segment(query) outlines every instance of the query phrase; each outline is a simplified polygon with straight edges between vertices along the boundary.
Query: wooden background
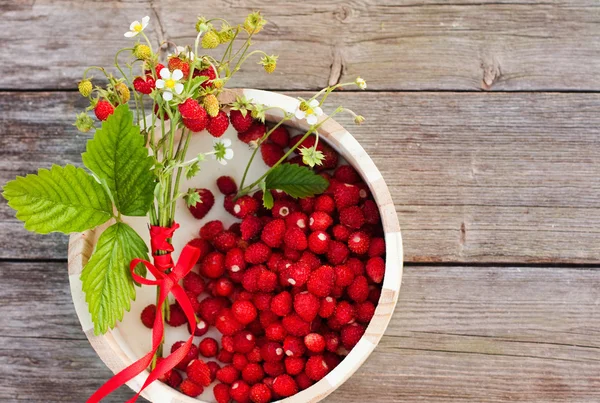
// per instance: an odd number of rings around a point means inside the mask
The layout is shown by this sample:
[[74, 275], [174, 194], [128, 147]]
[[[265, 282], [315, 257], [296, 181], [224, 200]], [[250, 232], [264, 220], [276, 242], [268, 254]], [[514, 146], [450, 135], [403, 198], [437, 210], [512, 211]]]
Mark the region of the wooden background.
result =
[[[214, 1], [124, 0], [120, 1], [0, 0], [0, 183], [52, 164], [78, 163], [87, 138], [70, 125], [84, 103], [74, 88], [86, 65], [111, 65], [114, 51], [129, 44], [123, 36], [131, 20], [150, 15], [150, 40], [192, 43], [194, 15], [223, 16], [238, 22], [253, 9], [261, 9], [271, 23], [257, 39], [256, 46], [280, 55], [277, 71], [269, 77], [250, 64], [232, 84], [303, 95], [327, 85], [362, 75], [370, 85], [367, 93], [343, 92], [331, 98], [367, 116], [368, 123], [351, 131], [377, 163], [389, 185], [403, 230], [406, 266], [401, 295], [392, 323], [377, 350], [360, 370], [326, 402], [542, 402], [600, 402], [600, 160], [600, 5], [597, 0], [317, 1], [292, 2], [240, 0]], [[111, 375], [92, 350], [80, 328], [70, 299], [66, 266], [67, 237], [27, 234], [3, 200], [0, 205], [0, 402], [82, 402]], [[125, 387], [106, 401], [121, 402], [133, 394]]]

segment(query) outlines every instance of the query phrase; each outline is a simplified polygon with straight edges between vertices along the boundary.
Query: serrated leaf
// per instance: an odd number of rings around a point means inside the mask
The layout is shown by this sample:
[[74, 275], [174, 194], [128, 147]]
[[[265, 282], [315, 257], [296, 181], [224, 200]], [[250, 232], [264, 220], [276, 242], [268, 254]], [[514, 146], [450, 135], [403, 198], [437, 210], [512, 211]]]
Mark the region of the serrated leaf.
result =
[[149, 209], [153, 198], [153, 191], [155, 184], [155, 175], [151, 170], [154, 161], [149, 154], [139, 128], [133, 125], [133, 115], [129, 109], [128, 105], [120, 105], [115, 111], [102, 125], [101, 129], [97, 130], [93, 138], [87, 142], [86, 152], [81, 155], [85, 166], [97, 175], [100, 179], [105, 180], [113, 196], [117, 210], [126, 216], [145, 216]]
[[[135, 258], [148, 259], [148, 252], [146, 244], [130, 226], [124, 223], [116, 223], [109, 227], [101, 234], [91, 258], [85, 266], [81, 274], [82, 288], [85, 293], [89, 311], [93, 319], [95, 335], [102, 334], [115, 326], [116, 322], [122, 320], [125, 311], [130, 311], [130, 301], [135, 298], [136, 293], [133, 280], [129, 269], [130, 261]], [[145, 276], [145, 267], [139, 265], [137, 269], [138, 274]]]
[[40, 169], [37, 175], [31, 174], [24, 177], [18, 177], [5, 185], [3, 195], [8, 201], [8, 205], [17, 211], [16, 217], [25, 223], [25, 229], [44, 234], [52, 232], [61, 232], [67, 234], [73, 232], [79, 232], [93, 228], [105, 222], [112, 217], [112, 203], [107, 193], [100, 183], [83, 169], [68, 165], [63, 167], [55, 165], [50, 169]]
[[274, 205], [274, 200], [272, 195], [270, 191], [265, 191], [267, 192], [263, 192], [263, 206], [268, 209], [272, 209]]
[[310, 197], [323, 192], [328, 188], [328, 181], [321, 176], [316, 174], [308, 168], [294, 164], [281, 164], [272, 170], [265, 179], [265, 185], [266, 189], [277, 189], [283, 191], [292, 197], [299, 198]]

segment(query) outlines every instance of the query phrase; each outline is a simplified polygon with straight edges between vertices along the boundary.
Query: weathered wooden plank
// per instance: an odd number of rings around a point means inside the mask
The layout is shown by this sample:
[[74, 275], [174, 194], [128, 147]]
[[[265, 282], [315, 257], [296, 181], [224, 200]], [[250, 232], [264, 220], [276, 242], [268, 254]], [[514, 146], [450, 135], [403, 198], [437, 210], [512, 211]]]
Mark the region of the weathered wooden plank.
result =
[[[405, 271], [399, 302], [390, 326], [377, 349], [359, 372], [329, 398], [328, 402], [362, 402], [367, 395], [375, 402], [419, 401], [435, 402], [464, 401], [488, 403], [506, 401], [533, 402], [594, 402], [600, 399], [600, 380], [597, 375], [600, 370], [600, 319], [597, 314], [597, 302], [600, 298], [600, 279], [597, 268], [584, 269], [529, 267], [434, 267], [408, 266]], [[81, 333], [69, 296], [65, 263], [0, 263], [0, 301], [0, 358], [4, 364], [0, 368], [0, 376], [5, 380], [0, 386], [0, 400], [5, 401], [51, 402], [58, 401], [81, 402], [110, 376]], [[109, 401], [124, 401], [130, 392], [123, 390]], [[61, 396], [66, 389], [70, 396]]]
[[[368, 120], [363, 126], [353, 127], [348, 118], [340, 117], [376, 162], [389, 186], [396, 205], [403, 231], [406, 261], [487, 262], [547, 262], [594, 263], [600, 261], [600, 247], [597, 241], [600, 228], [600, 176], [600, 150], [598, 146], [600, 94], [520, 93], [475, 94], [471, 93], [341, 93], [332, 97], [332, 106], [339, 102], [367, 116]], [[53, 164], [78, 163], [88, 137], [78, 134], [70, 124], [77, 109], [83, 106], [81, 98], [74, 93], [8, 93], [0, 101], [0, 185], [13, 178]], [[0, 253], [0, 258], [66, 258], [66, 238], [59, 235], [45, 237], [32, 235], [23, 230], [3, 200], [0, 204], [0, 235], [6, 242]]]
[[[251, 66], [236, 79], [236, 85], [263, 88], [296, 89], [314, 89], [339, 80], [353, 79], [358, 74], [366, 78], [371, 89], [526, 90], [599, 90], [600, 44], [597, 26], [600, 20], [595, 0], [508, 1], [408, 2], [361, 0], [350, 3], [338, 0], [329, 2], [309, 1], [292, 3], [280, 1], [267, 2], [250, 0], [229, 2], [196, 0], [184, 2], [168, 0], [125, 2], [114, 0], [95, 2], [55, 0], [27, 0], [19, 2], [5, 1], [0, 3], [3, 26], [0, 36], [3, 51], [0, 55], [0, 64], [4, 66], [0, 89], [73, 88], [84, 68], [90, 65], [112, 66], [114, 52], [131, 44], [123, 35], [132, 20], [147, 15], [153, 17], [148, 33], [153, 43], [169, 40], [192, 45], [195, 34], [193, 26], [195, 15], [225, 16], [233, 21], [241, 21], [250, 10], [261, 9], [271, 23], [256, 41], [266, 52], [282, 54], [277, 72], [270, 76]], [[285, 51], [293, 42], [293, 51]]]

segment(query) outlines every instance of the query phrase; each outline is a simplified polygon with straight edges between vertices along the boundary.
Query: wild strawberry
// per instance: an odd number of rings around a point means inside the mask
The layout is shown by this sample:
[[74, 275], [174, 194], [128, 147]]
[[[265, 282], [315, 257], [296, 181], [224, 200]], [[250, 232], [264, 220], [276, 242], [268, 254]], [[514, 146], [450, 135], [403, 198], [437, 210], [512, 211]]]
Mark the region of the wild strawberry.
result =
[[365, 267], [363, 262], [357, 258], [355, 257], [351, 257], [346, 261], [344, 265], [351, 269], [354, 274], [354, 276], [358, 276], [366, 274], [365, 273]]
[[172, 72], [177, 69], [181, 70], [183, 74], [184, 79], [185, 79], [189, 76], [189, 72], [190, 68], [189, 63], [186, 62], [180, 58], [175, 56], [168, 59], [168, 67], [171, 72]]
[[153, 305], [149, 305], [144, 308], [141, 314], [141, 320], [145, 327], [151, 329], [153, 328], [156, 315], [156, 305], [152, 304]]
[[246, 358], [248, 359], [249, 363], [258, 363], [262, 362], [261, 352], [260, 351], [260, 347], [256, 346], [255, 346], [253, 350], [246, 354]]
[[281, 344], [276, 342], [268, 341], [261, 346], [261, 356], [264, 361], [269, 362], [281, 361], [284, 357], [284, 353]]
[[208, 123], [208, 118], [194, 119], [188, 119], [184, 118], [182, 121], [184, 126], [190, 130], [190, 131], [195, 132], [195, 133], [200, 132], [206, 128]]
[[366, 272], [369, 278], [375, 283], [382, 283], [385, 271], [385, 264], [384, 260], [380, 257], [373, 257], [368, 260], [366, 264]]
[[313, 272], [307, 282], [307, 288], [310, 293], [316, 296], [323, 297], [328, 296], [331, 292], [334, 286], [335, 282], [335, 274], [334, 269], [330, 266], [324, 265], [319, 268]]
[[255, 122], [245, 131], [238, 133], [238, 139], [243, 142], [247, 144], [252, 144], [250, 143], [256, 144], [256, 142], [264, 136], [266, 130], [266, 126], [259, 122]]
[[284, 242], [287, 247], [292, 249], [301, 251], [307, 249], [308, 245], [308, 241], [305, 233], [301, 229], [296, 227], [293, 227], [286, 230], [284, 237]]
[[291, 212], [287, 217], [286, 215], [285, 219], [286, 227], [290, 228], [295, 227], [299, 228], [304, 231], [308, 229], [308, 219], [307, 215], [300, 211]]
[[369, 295], [367, 300], [374, 304], [378, 304], [379, 301], [381, 296], [381, 288], [377, 287], [370, 287]]
[[266, 270], [261, 270], [260, 274], [257, 280], [257, 286], [258, 290], [264, 293], [268, 293], [274, 291], [277, 286], [278, 278], [276, 274], [270, 271], [265, 269]]
[[286, 316], [282, 319], [282, 323], [289, 335], [293, 336], [302, 337], [309, 333], [310, 333], [310, 323], [304, 321], [301, 317], [294, 313], [293, 313]]
[[229, 386], [225, 384], [221, 383], [219, 383], [213, 388], [213, 392], [215, 399], [217, 403], [229, 403], [231, 398], [230, 395], [229, 390]]
[[224, 259], [225, 259], [223, 254], [215, 251], [210, 253], [201, 261], [200, 266], [200, 273], [204, 276], [212, 279], [216, 279], [220, 277], [224, 274], [225, 270]]
[[339, 158], [338, 153], [332, 148], [328, 145], [323, 143], [319, 143], [317, 147], [323, 153], [324, 157], [322, 161], [322, 165], [316, 166], [317, 170], [326, 170], [335, 168], [338, 164]]
[[310, 333], [304, 337], [304, 342], [308, 350], [314, 353], [319, 353], [324, 351], [326, 346], [326, 342], [323, 336], [319, 334], [315, 333]]
[[258, 279], [260, 275], [263, 268], [262, 266], [252, 266], [243, 273], [242, 278], [242, 285], [245, 290], [252, 293], [259, 291], [258, 286]]
[[216, 79], [216, 74], [212, 66], [209, 66], [208, 68], [197, 71], [194, 71], [193, 76], [195, 76], [193, 77], [204, 76], [209, 78], [200, 85], [204, 88], [207, 88], [212, 86], [212, 80]]
[[241, 331], [233, 336], [233, 346], [236, 353], [246, 354], [253, 350], [256, 344], [256, 338], [248, 331]]
[[207, 189], [195, 189], [195, 192], [200, 196], [200, 201], [193, 206], [188, 206], [190, 213], [197, 219], [201, 219], [205, 217], [208, 213], [214, 204], [214, 197], [211, 191]]
[[269, 258], [271, 254], [271, 250], [268, 246], [261, 242], [257, 242], [248, 246], [246, 250], [244, 255], [245, 259], [248, 263], [254, 264], [258, 264], [265, 263]]
[[211, 325], [215, 325], [217, 317], [219, 313], [222, 309], [228, 305], [228, 300], [224, 298], [214, 297], [207, 297], [200, 302], [200, 306], [198, 314], [206, 322]]
[[228, 251], [225, 257], [225, 268], [231, 273], [237, 273], [245, 270], [246, 266], [246, 262], [244, 259], [244, 251], [239, 248], [233, 248]]
[[310, 250], [316, 254], [323, 254], [327, 252], [330, 239], [330, 235], [323, 231], [314, 231], [308, 238], [308, 246]]
[[323, 318], [327, 318], [331, 317], [334, 313], [335, 312], [336, 304], [335, 300], [331, 297], [327, 297], [323, 299], [320, 301], [319, 316]]
[[333, 319], [341, 325], [345, 325], [353, 322], [355, 318], [356, 313], [355, 309], [353, 305], [346, 301], [341, 301], [337, 304]]
[[223, 349], [221, 349], [218, 354], [216, 359], [223, 363], [227, 364], [231, 364], [233, 359], [233, 353], [231, 353]]
[[233, 248], [237, 245], [237, 238], [233, 232], [229, 231], [223, 231], [215, 236], [212, 242], [215, 248], [219, 251], [224, 253]]
[[200, 294], [205, 291], [205, 286], [204, 281], [201, 276], [193, 272], [189, 272], [184, 278], [183, 281], [183, 285], [184, 289], [188, 290], [196, 294]]
[[299, 261], [299, 260], [302, 255], [302, 251], [296, 250], [288, 247], [284, 245], [283, 248], [283, 254], [284, 258], [290, 261], [295, 262]]
[[273, 207], [271, 211], [274, 218], [286, 218], [289, 214], [298, 210], [299, 206], [291, 200], [284, 199], [280, 200], [276, 200]]
[[334, 177], [338, 180], [344, 183], [350, 184], [354, 184], [360, 181], [360, 178], [356, 170], [349, 165], [341, 165], [334, 171]]
[[288, 283], [295, 287], [302, 287], [308, 280], [311, 274], [311, 269], [306, 262], [296, 262], [287, 269], [282, 273], [284, 279], [287, 279]]
[[217, 115], [213, 117], [209, 116], [207, 126], [207, 131], [214, 137], [218, 138], [222, 136], [228, 128], [229, 124], [229, 119], [224, 111], [219, 111]]
[[331, 196], [327, 195], [320, 195], [315, 199], [314, 208], [314, 212], [320, 211], [328, 214], [332, 214], [335, 210], [335, 204], [334, 200]]
[[205, 118], [206, 112], [202, 106], [195, 99], [189, 98], [183, 102], [178, 105], [179, 112], [181, 113], [182, 118], [187, 119], [200, 119]]
[[362, 255], [367, 253], [370, 243], [370, 239], [368, 235], [362, 231], [357, 231], [350, 235], [348, 242], [348, 246], [350, 250], [354, 253], [358, 255]]
[[181, 392], [186, 395], [192, 397], [196, 397], [200, 395], [204, 391], [203, 387], [188, 379], [186, 379], [181, 383], [180, 388]]
[[235, 301], [232, 305], [231, 310], [237, 321], [245, 325], [255, 320], [257, 316], [257, 312], [256, 308], [252, 302], [248, 301]]
[[349, 251], [346, 245], [338, 241], [331, 241], [329, 244], [329, 248], [327, 252], [327, 259], [331, 264], [336, 265], [343, 264], [347, 259], [349, 255]]
[[349, 351], [356, 345], [363, 335], [365, 331], [365, 327], [357, 323], [353, 323], [343, 327], [340, 334], [341, 342], [345, 349]]
[[361, 209], [357, 206], [350, 206], [341, 209], [339, 215], [340, 223], [350, 228], [359, 229], [365, 222], [364, 215]]
[[[194, 329], [194, 336], [202, 336], [206, 334], [208, 332], [209, 328], [208, 324], [202, 319], [198, 319], [196, 325]], [[190, 328], [188, 324], [188, 330], [190, 334], [192, 333]], [[199, 308], [196, 312], [200, 312]], [[197, 305], [200, 306], [200, 304]]]
[[307, 376], [305, 372], [302, 372], [302, 373], [298, 375], [294, 378], [298, 386], [299, 390], [304, 390], [308, 388], [313, 385], [313, 381]]
[[166, 383], [170, 386], [175, 389], [179, 388], [183, 380], [183, 379], [181, 375], [178, 371], [169, 371], [169, 375], [166, 381]]
[[345, 265], [339, 265], [334, 267], [335, 274], [336, 280], [335, 285], [343, 288], [349, 286], [353, 281], [355, 277], [355, 273], [352, 269]]
[[263, 160], [267, 166], [272, 167], [284, 156], [285, 152], [281, 147], [276, 144], [265, 142], [260, 145], [260, 149]]
[[293, 376], [297, 375], [304, 371], [305, 364], [307, 359], [300, 357], [295, 357], [291, 356], [285, 358], [284, 365], [285, 363], [285, 369], [287, 374]]
[[222, 309], [217, 318], [215, 326], [219, 332], [224, 335], [232, 335], [240, 331], [244, 327], [241, 323], [237, 321], [229, 309], [225, 308], [226, 309]]
[[324, 231], [334, 222], [330, 215], [324, 212], [320, 211], [315, 211], [310, 215], [309, 222], [309, 226], [312, 231]]
[[218, 220], [214, 220], [208, 222], [201, 227], [199, 234], [201, 238], [211, 242], [215, 236], [225, 230], [222, 222]]
[[234, 290], [234, 285], [231, 279], [225, 277], [221, 277], [215, 282], [213, 292], [215, 296], [227, 297], [231, 296]]
[[283, 362], [284, 361], [274, 361], [270, 362], [264, 362], [263, 365], [264, 372], [271, 377], [276, 377], [285, 373], [285, 366]]
[[286, 374], [278, 376], [274, 379], [273, 384], [273, 390], [278, 396], [283, 397], [288, 397], [293, 395], [298, 392], [298, 387], [295, 381], [291, 376]]
[[276, 322], [269, 325], [265, 328], [265, 336], [268, 340], [278, 342], [283, 342], [286, 336], [287, 336], [287, 332], [283, 326], [281, 322]]
[[308, 322], [312, 322], [318, 314], [320, 307], [320, 302], [319, 298], [314, 295], [310, 293], [305, 291], [298, 294], [294, 298], [294, 310], [304, 321]]
[[105, 100], [102, 100], [98, 101], [94, 109], [95, 114], [97, 118], [101, 121], [105, 121], [108, 117], [114, 113], [114, 108], [111, 104], [111, 103]]
[[233, 356], [233, 360], [232, 365], [241, 372], [248, 364], [248, 361], [245, 355], [240, 353], [235, 353]]
[[284, 341], [283, 346], [286, 356], [291, 357], [299, 357], [305, 354], [306, 348], [302, 339], [298, 337], [291, 336], [287, 336]]
[[[192, 344], [185, 357], [174, 367], [181, 370], [185, 370], [188, 364], [193, 360], [197, 358], [199, 353], [198, 349], [196, 345]], [[171, 349], [171, 353], [173, 353], [186, 343], [183, 341], [178, 341], [172, 345]]]
[[187, 323], [187, 319], [182, 309], [178, 304], [175, 303], [170, 305], [170, 314], [168, 319], [166, 319], [166, 323], [173, 327], [178, 327], [186, 323]]
[[332, 232], [334, 239], [335, 239], [342, 242], [346, 242], [349, 238], [351, 234], [352, 230], [345, 226], [341, 224], [337, 224], [332, 228]]
[[[262, 311], [270, 309], [270, 305], [272, 297], [271, 293], [267, 292], [261, 292], [253, 294], [252, 300], [254, 304], [258, 310]], [[264, 288], [268, 288], [266, 284], [270, 281], [264, 279], [266, 278], [261, 275], [266, 272], [273, 274], [267, 270], [263, 270], [260, 275], [257, 282], [257, 286], [262, 290]], [[276, 282], [276, 275], [275, 280]]]
[[353, 185], [344, 184], [346, 185], [337, 186], [334, 190], [334, 198], [336, 207], [340, 210], [346, 207], [355, 206], [358, 204], [360, 197], [359, 192], [359, 188]]
[[306, 250], [304, 251], [303, 251], [301, 256], [298, 261], [299, 262], [303, 262], [307, 264], [310, 268], [311, 270], [315, 270], [316, 269], [322, 265], [321, 259], [312, 252], [307, 250]]
[[282, 148], [287, 148], [289, 145], [289, 140], [290, 138], [289, 133], [285, 126], [279, 126], [272, 131], [269, 137], [269, 141], [277, 145]]
[[211, 384], [211, 377], [210, 370], [206, 363], [200, 360], [192, 360], [188, 365], [186, 369], [186, 373], [189, 379], [195, 383], [205, 387]]
[[330, 370], [322, 355], [316, 355], [311, 357], [310, 357], [306, 363], [306, 367], [305, 371], [307, 376], [314, 381], [318, 381], [322, 379]]
[[357, 276], [352, 283], [347, 289], [347, 293], [349, 298], [354, 301], [359, 303], [363, 302], [367, 300], [369, 295], [369, 288], [367, 279], [363, 276]]
[[328, 367], [330, 371], [337, 367], [341, 362], [341, 358], [337, 355], [339, 354], [334, 354], [330, 352], [326, 352], [323, 354], [323, 358]]
[[227, 195], [232, 194], [237, 192], [237, 185], [234, 179], [230, 176], [220, 176], [217, 180], [216, 182], [219, 189], [222, 194]]
[[250, 385], [253, 385], [259, 382], [264, 378], [265, 374], [261, 365], [257, 363], [250, 363], [241, 371], [242, 379]]
[[234, 339], [233, 336], [227, 335], [223, 335], [221, 338], [221, 343], [222, 349], [233, 354], [235, 351]]
[[254, 403], [270, 403], [272, 395], [270, 388], [264, 384], [259, 383], [252, 386], [250, 390], [250, 400]]
[[285, 234], [286, 228], [285, 223], [283, 219], [274, 219], [265, 225], [261, 235], [261, 240], [268, 246], [272, 248], [277, 248], [281, 246]]
[[155, 87], [155, 82], [154, 78], [150, 75], [146, 75], [145, 79], [144, 77], [136, 77], [133, 81], [133, 85], [135, 90], [140, 93], [148, 95], [151, 94]]
[[239, 379], [239, 371], [232, 365], [227, 365], [218, 370], [216, 376], [217, 380], [225, 384], [232, 384]]
[[233, 214], [235, 216], [238, 218], [245, 218], [246, 216], [254, 214], [258, 209], [259, 205], [257, 201], [252, 197], [248, 195], [244, 195], [235, 201], [232, 208]]
[[249, 112], [244, 115], [241, 111], [237, 110], [230, 110], [230, 119], [231, 123], [235, 129], [239, 132], [244, 132], [248, 130], [251, 126], [253, 122], [253, 118]]
[[385, 240], [380, 237], [376, 237], [371, 240], [368, 252], [369, 257], [383, 256], [385, 253]]
[[199, 260], [201, 260], [209, 253], [213, 250], [213, 248], [211, 244], [207, 241], [203, 239], [199, 238], [194, 238], [188, 242], [188, 245], [195, 247], [200, 250], [200, 253]]
[[376, 307], [373, 303], [369, 301], [365, 301], [356, 305], [356, 317], [357, 321], [364, 324], [368, 324], [370, 322], [374, 315]]
[[366, 200], [363, 204], [362, 209], [366, 223], [376, 225], [380, 223], [380, 217], [379, 210], [375, 202], [371, 200]]
[[231, 385], [230, 390], [230, 395], [233, 400], [239, 403], [250, 403], [250, 386], [246, 382], [242, 381], [236, 381]]
[[292, 307], [292, 297], [290, 293], [286, 291], [284, 291], [272, 297], [271, 304], [271, 311], [275, 314], [279, 316], [284, 316], [288, 315], [291, 311]]

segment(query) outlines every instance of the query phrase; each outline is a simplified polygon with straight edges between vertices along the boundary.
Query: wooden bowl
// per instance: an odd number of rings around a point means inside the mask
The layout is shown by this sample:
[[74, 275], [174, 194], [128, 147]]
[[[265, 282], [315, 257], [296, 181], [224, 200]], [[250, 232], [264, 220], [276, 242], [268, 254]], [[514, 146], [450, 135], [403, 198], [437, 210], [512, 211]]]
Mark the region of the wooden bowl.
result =
[[[403, 260], [402, 244], [399, 224], [390, 193], [379, 171], [371, 159], [352, 135], [331, 118], [320, 129], [320, 136], [337, 150], [342, 157], [357, 170], [369, 187], [379, 208], [386, 240], [386, 268], [381, 296], [374, 316], [360, 341], [339, 365], [324, 378], [309, 388], [280, 402], [293, 403], [318, 402], [334, 391], [358, 369], [371, 353], [386, 330], [397, 301], [401, 284]], [[141, 309], [154, 301], [155, 287], [137, 288], [138, 296], [131, 309], [114, 329], [101, 336], [94, 336], [92, 323], [81, 285], [80, 276], [83, 266], [87, 263], [96, 242], [106, 225], [93, 230], [71, 235], [68, 254], [68, 267], [72, 297], [82, 328], [98, 355], [115, 374], [132, 363], [150, 349], [150, 330], [143, 328], [139, 320]], [[154, 382], [142, 394], [148, 401], [164, 403], [183, 403], [214, 402], [212, 388], [208, 388], [199, 398], [191, 398], [160, 382]], [[294, 113], [298, 99], [272, 92], [246, 89], [223, 92], [222, 102], [231, 102], [235, 96], [243, 93], [248, 98], [268, 106], [277, 106]], [[174, 239], [175, 251], [180, 250], [183, 245], [197, 233], [200, 223], [191, 217], [182, 203], [177, 206], [178, 215], [176, 219], [181, 225]], [[246, 160], [245, 153], [249, 156], [248, 148], [239, 141], [233, 141], [240, 144], [235, 152], [241, 164], [230, 166], [213, 170], [214, 178], [227, 173], [239, 179]], [[215, 206], [204, 220], [220, 219], [227, 220], [221, 208], [223, 201], [218, 199], [216, 186], [213, 190], [216, 198]], [[136, 218], [128, 221], [148, 243], [147, 218]], [[210, 136], [194, 136], [189, 155], [199, 152], [211, 141]], [[189, 186], [209, 187], [207, 178], [210, 174], [203, 165], [202, 179], [195, 178], [195, 183], [183, 183], [182, 188]], [[148, 375], [147, 370], [127, 383], [134, 390], [138, 391]], [[261, 162], [255, 161], [249, 177], [258, 177], [267, 167]], [[279, 121], [283, 115], [282, 110], [272, 109], [267, 112], [267, 121]], [[305, 130], [309, 128], [307, 122], [294, 120], [289, 121], [286, 125]], [[170, 347], [169, 340], [170, 334], [181, 329], [166, 328], [166, 350]], [[185, 339], [190, 336], [185, 329], [171, 341]], [[235, 133], [231, 127], [224, 137], [235, 138]], [[203, 143], [194, 149], [194, 142]]]

